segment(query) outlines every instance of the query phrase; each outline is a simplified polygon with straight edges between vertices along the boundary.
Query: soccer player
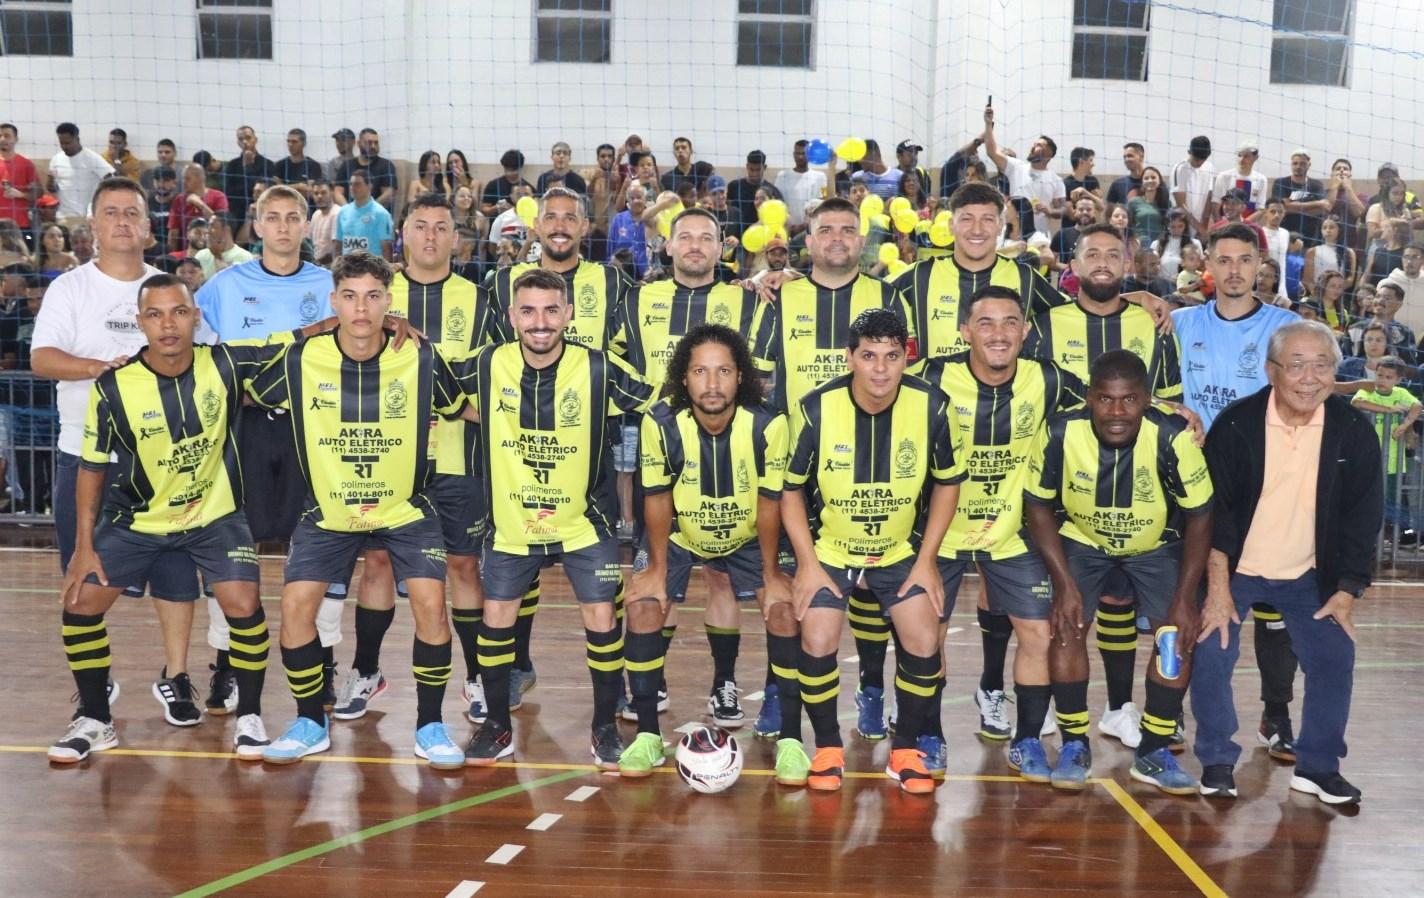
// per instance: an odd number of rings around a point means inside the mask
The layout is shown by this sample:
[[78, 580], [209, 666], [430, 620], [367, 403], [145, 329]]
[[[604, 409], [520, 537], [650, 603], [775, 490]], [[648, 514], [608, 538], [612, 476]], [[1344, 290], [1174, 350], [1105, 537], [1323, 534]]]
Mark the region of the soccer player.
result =
[[[1208, 434], [1217, 415], [1232, 402], [1252, 394], [1267, 385], [1264, 357], [1271, 335], [1281, 327], [1299, 320], [1295, 314], [1279, 307], [1261, 304], [1253, 295], [1256, 274], [1263, 258], [1253, 229], [1238, 223], [1219, 226], [1211, 232], [1206, 241], [1208, 269], [1216, 285], [1216, 298], [1207, 304], [1178, 310], [1172, 314], [1181, 362], [1185, 405], [1200, 416]], [[1289, 709], [1298, 662], [1281, 612], [1262, 602], [1253, 603], [1255, 661], [1260, 672], [1263, 708], [1257, 739], [1277, 761], [1295, 761], [1294, 735]]]
[[[391, 285], [391, 313], [406, 319], [411, 327], [423, 334], [446, 360], [457, 366], [491, 339], [490, 307], [484, 289], [451, 272], [451, 262], [456, 236], [451, 202], [442, 195], [424, 194], [408, 206], [402, 231], [406, 257], [406, 269], [394, 275]], [[484, 719], [484, 704], [478, 677], [476, 633], [483, 602], [477, 565], [484, 518], [484, 488], [471, 471], [477, 440], [475, 424], [438, 417], [432, 437], [435, 449], [434, 477], [426, 494], [438, 515], [444, 539], [452, 628], [459, 638], [467, 670], [462, 696], [472, 723]], [[357, 600], [355, 659], [338, 692], [332, 716], [342, 720], [363, 717], [371, 700], [387, 688], [379, 663], [381, 643], [393, 620], [396, 595], [407, 596], [406, 586], [395, 582], [388, 552], [373, 547], [367, 549]]]
[[[1091, 362], [1107, 351], [1125, 348], [1144, 360], [1153, 398], [1177, 403], [1182, 394], [1176, 343], [1171, 336], [1159, 333], [1150, 313], [1121, 297], [1126, 261], [1122, 232], [1110, 224], [1100, 223], [1082, 228], [1075, 245], [1072, 267], [1081, 284], [1076, 301], [1035, 316], [1024, 349], [1029, 356], [1052, 360], [1086, 383]], [[1126, 577], [1116, 572], [1110, 574], [1102, 596], [1094, 601], [1097, 646], [1102, 657], [1108, 697], [1107, 707], [1098, 723], [1098, 730], [1136, 749], [1142, 717], [1132, 699], [1138, 637], [1132, 589]], [[1184, 738], [1177, 732], [1173, 738], [1173, 748], [1185, 748]]]
[[[301, 259], [300, 252], [308, 208], [306, 199], [292, 187], [277, 184], [258, 196], [252, 227], [262, 242], [261, 257], [219, 271], [197, 291], [196, 302], [205, 322], [223, 342], [258, 340], [320, 322], [331, 316], [329, 271]], [[302, 509], [305, 490], [301, 468], [287, 417], [280, 411], [245, 405], [237, 414], [236, 444], [244, 479], [263, 486], [260, 498], [244, 510], [255, 541], [285, 542], [290, 538]], [[206, 707], [208, 714], [230, 714], [240, 698], [229, 656], [229, 640], [225, 619], [213, 598], [209, 598], [208, 644], [216, 650]], [[344, 584], [337, 584], [321, 611], [318, 627], [325, 652], [324, 694], [330, 699], [335, 695], [333, 647], [341, 641], [341, 612]]]
[[[542, 250], [537, 263], [527, 262], [496, 270], [486, 281], [496, 342], [517, 342], [517, 334], [510, 324], [514, 281], [523, 273], [537, 268], [558, 274], [565, 279], [567, 298], [573, 307], [565, 338], [600, 352], [608, 349], [617, 310], [622, 304], [631, 285], [618, 268], [582, 258], [578, 251], [588, 233], [589, 224], [583, 198], [565, 187], [550, 187], [539, 200], [539, 211], [533, 229]], [[515, 661], [511, 676], [511, 708], [518, 710], [524, 695], [536, 686], [537, 677], [530, 655], [531, 634], [541, 592], [537, 575], [521, 604], [515, 639]], [[627, 500], [631, 505], [632, 473], [636, 463], [628, 464]], [[630, 457], [637, 459], [635, 445]]]
[[[861, 273], [858, 262], [866, 239], [860, 234], [858, 210], [850, 201], [835, 196], [822, 201], [807, 217], [806, 245], [812, 264], [810, 276], [782, 282], [777, 299], [758, 308], [753, 357], [773, 370], [773, 390], [769, 404], [784, 414], [794, 414], [803, 398], [821, 384], [847, 373], [846, 341], [851, 325], [862, 312], [877, 308], [894, 308], [908, 321], [912, 318], [897, 292], [888, 283]], [[859, 679], [856, 697], [858, 716], [856, 732], [869, 741], [885, 739], [883, 667], [890, 638], [890, 627], [870, 590], [858, 585], [852, 589], [847, 618], [859, 659]], [[764, 701], [754, 729], [758, 735], [776, 737], [781, 731], [778, 696], [780, 688], [769, 668]]]
[[[941, 569], [946, 571], [946, 605], [952, 604], [966, 570], [976, 563], [989, 606], [978, 611], [982, 629], [991, 619], [1007, 620], [1019, 640], [1013, 668], [1019, 725], [1009, 753], [1009, 765], [1030, 781], [1047, 782], [1048, 766], [1041, 740], [1050, 698], [1048, 655], [1050, 597], [1048, 572], [1035, 549], [1025, 540], [1022, 497], [1030, 459], [1042, 440], [1048, 415], [1079, 405], [1086, 390], [1079, 378], [1048, 360], [1019, 358], [1028, 328], [1019, 295], [1011, 288], [988, 284], [966, 299], [962, 339], [968, 351], [928, 360], [920, 376], [952, 397], [967, 478], [960, 488], [957, 510], [938, 552]], [[1003, 656], [996, 665], [988, 665], [974, 696], [981, 713], [981, 738], [1005, 740], [1013, 734], [1004, 711]], [[931, 773], [943, 773], [946, 762], [945, 740], [938, 711], [944, 680], [936, 684], [935, 711], [918, 743]], [[940, 646], [947, 634], [947, 617], [940, 623]], [[995, 672], [1001, 678], [995, 682], [983, 678]], [[984, 721], [1003, 723], [990, 731]]]
[[[129, 362], [101, 374], [92, 386], [76, 489], [76, 546], [63, 580], [62, 640], [81, 702], [67, 733], [48, 750], [50, 761], [71, 764], [118, 745], [106, 687], [111, 661], [104, 615], [125, 588], [142, 586], [161, 557], [171, 553], [198, 567], [213, 590], [232, 631], [232, 660], [240, 691], [234, 742], [238, 758], [258, 761], [268, 741], [260, 716], [260, 698], [268, 657], [268, 629], [259, 599], [260, 570], [252, 538], [242, 511], [243, 486], [231, 432], [246, 384], [281, 351], [279, 346], [248, 347], [195, 345], [193, 339], [202, 319], [185, 285], [176, 276], [160, 273], [147, 278], [138, 290], [136, 323], [147, 342]], [[111, 453], [117, 458], [112, 486], [105, 488]]]
[[1199, 621], [1198, 593], [1211, 543], [1211, 481], [1204, 458], [1184, 420], [1152, 406], [1151, 373], [1138, 354], [1113, 348], [1093, 360], [1086, 408], [1054, 417], [1026, 485], [1029, 530], [1052, 576], [1054, 589], [1050, 654], [1057, 719], [1064, 744], [1050, 778], [1054, 788], [1083, 790], [1092, 767], [1087, 735], [1088, 658], [1083, 630], [1113, 571], [1127, 579], [1159, 639], [1166, 628], [1175, 628], [1177, 672], [1169, 674], [1172, 658], [1164, 658], [1159, 641], [1147, 668], [1146, 699], [1131, 777], [1172, 794], [1194, 794], [1198, 783], [1178, 765], [1170, 749], [1188, 682]]
[[333, 266], [330, 300], [339, 322], [336, 329], [291, 347], [251, 385], [250, 393], [261, 406], [287, 408], [307, 488], [307, 506], [293, 534], [282, 599], [281, 647], [288, 684], [298, 708], [297, 720], [263, 752], [264, 761], [283, 764], [329, 748], [328, 723], [322, 702], [323, 662], [316, 621], [328, 584], [348, 582], [358, 554], [368, 545], [386, 549], [396, 576], [407, 581], [416, 631], [412, 658], [418, 704], [414, 753], [440, 769], [463, 767], [464, 756], [445, 731], [440, 708], [450, 674], [451, 638], [444, 602], [445, 552], [439, 520], [426, 494], [432, 467], [429, 444], [433, 414], [474, 416], [450, 367], [427, 342], [406, 341], [400, 348], [382, 324], [390, 303], [391, 265], [380, 258], [360, 251], [343, 255]]
[[510, 678], [519, 605], [541, 567], [561, 560], [582, 612], [593, 695], [592, 752], [599, 767], [616, 771], [624, 747], [614, 719], [623, 681], [623, 642], [613, 603], [622, 586], [618, 546], [607, 507], [609, 413], [642, 411], [652, 402], [653, 391], [613, 357], [565, 339], [565, 329], [574, 313], [563, 276], [534, 268], [514, 280], [509, 320], [519, 342], [484, 348], [466, 370], [467, 391], [478, 397], [478, 418], [482, 423], [481, 466], [490, 526], [482, 553], [484, 616], [478, 627], [479, 661], [488, 717], [464, 750], [470, 766], [488, 766], [514, 752], [510, 720]]
[[[942, 669], [936, 622], [952, 609], [945, 601], [944, 577], [935, 557], [952, 518], [964, 472], [954, 411], [941, 389], [906, 374], [908, 334], [904, 319], [891, 309], [862, 312], [847, 333], [848, 374], [825, 383], [803, 399], [793, 423], [792, 451], [782, 498], [783, 523], [797, 558], [793, 595], [801, 623], [800, 696], [813, 726], [817, 751], [806, 767], [808, 788], [829, 791], [841, 788], [845, 764], [835, 700], [840, 688], [835, 652], [847, 607], [846, 596], [863, 574], [898, 633], [896, 692], [899, 719], [886, 772], [909, 793], [931, 793], [935, 785], [915, 744], [930, 713]], [[788, 769], [797, 743], [788, 736], [778, 742], [778, 768]], [[794, 732], [796, 724], [783, 717], [783, 733]]]
[[[786, 463], [788, 434], [786, 417], [764, 405], [760, 382], [744, 338], [726, 325], [704, 323], [690, 330], [678, 343], [667, 370], [667, 398], [657, 403], [642, 420], [641, 453], [648, 554], [647, 568], [635, 574], [628, 590], [626, 656], [633, 708], [638, 718], [638, 736], [624, 751], [618, 767], [623, 776], [645, 776], [665, 761], [656, 710], [665, 650], [661, 635], [667, 602], [682, 603], [694, 562], [728, 575], [737, 599], [759, 599], [767, 625], [771, 663], [787, 687], [780, 701], [794, 705], [784, 719], [800, 720], [796, 700], [799, 644], [788, 579], [778, 568], [781, 487]], [[804, 783], [806, 770], [778, 771], [778, 778]]]
[[[712, 323], [727, 326], [747, 338], [759, 303], [755, 291], [717, 281], [716, 268], [722, 245], [721, 225], [710, 211], [694, 207], [678, 214], [671, 223], [666, 248], [672, 260], [672, 278], [633, 287], [618, 315], [612, 346], [647, 383], [656, 387], [664, 385], [667, 367], [681, 338], [699, 324]], [[721, 726], [739, 727], [745, 717], [737, 696], [734, 670], [740, 647], [740, 616], [728, 575], [704, 566], [708, 587], [705, 622], [714, 670], [708, 701], [708, 713]], [[676, 631], [676, 607], [671, 605], [663, 629], [665, 651]], [[625, 431], [625, 442], [637, 443], [638, 435]]]

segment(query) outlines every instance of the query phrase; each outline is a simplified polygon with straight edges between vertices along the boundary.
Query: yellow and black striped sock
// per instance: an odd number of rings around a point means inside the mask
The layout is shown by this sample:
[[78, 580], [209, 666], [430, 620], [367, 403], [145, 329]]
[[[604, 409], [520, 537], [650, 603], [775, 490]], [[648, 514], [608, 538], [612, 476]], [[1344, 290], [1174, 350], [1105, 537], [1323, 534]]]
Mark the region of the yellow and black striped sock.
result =
[[[677, 624], [665, 625], [661, 628], [660, 635], [662, 642], [662, 653], [665, 659], [670, 651], [671, 644], [675, 636], [677, 629]], [[659, 690], [663, 691], [667, 691], [666, 678], [666, 668], [660, 673]]]
[[515, 626], [515, 639], [514, 648], [515, 654], [514, 667], [522, 671], [529, 671], [533, 669], [530, 650], [533, 623], [540, 602], [541, 590], [540, 578], [536, 576], [521, 601]]
[[884, 667], [891, 631], [890, 622], [885, 618], [879, 601], [871, 590], [857, 587], [850, 592], [847, 617], [859, 658], [859, 686], [862, 691], [868, 688], [884, 689]]
[[483, 608], [467, 609], [451, 607], [451, 626], [461, 645], [463, 658], [467, 671], [466, 681], [474, 681], [479, 674], [478, 647], [478, 627], [483, 618]]
[[920, 735], [924, 733], [930, 713], [936, 709], [935, 700], [942, 670], [938, 652], [930, 656], [918, 656], [899, 650], [897, 657], [895, 688], [897, 707], [897, 725], [892, 744], [893, 749], [914, 748]]
[[602, 632], [585, 629], [586, 643], [586, 659], [592, 681], [594, 696], [593, 727], [597, 728], [614, 721], [618, 701], [623, 692], [624, 644], [621, 625], [616, 624], [612, 629]]
[[323, 673], [323, 652], [319, 640], [314, 637], [309, 643], [295, 648], [281, 647], [281, 654], [290, 692], [296, 701], [299, 715], [326, 726], [326, 716], [322, 701]]
[[225, 616], [229, 629], [229, 660], [238, 689], [238, 704], [236, 712], [239, 717], [251, 714], [260, 714], [262, 692], [269, 660], [270, 636], [264, 610], [259, 604], [254, 614], [244, 617]]
[[451, 672], [452, 646], [449, 640], [440, 644], [428, 644], [416, 637], [414, 641], [412, 656], [412, 669], [417, 691], [417, 730], [428, 724], [442, 721], [441, 707]]
[[1113, 605], [1099, 604], [1096, 613], [1096, 641], [1103, 661], [1108, 697], [1109, 709], [1116, 710], [1132, 699], [1137, 643], [1136, 614], [1135, 605]]
[[777, 689], [777, 695], [781, 716], [780, 738], [802, 739], [800, 684], [798, 670], [800, 651], [800, 636], [778, 636], [767, 632], [767, 645], [769, 664]]
[[657, 711], [658, 692], [664, 669], [663, 641], [658, 631], [646, 633], [627, 633], [625, 640], [625, 662], [632, 706], [638, 716], [638, 732], [660, 733]]
[[1170, 738], [1176, 730], [1186, 688], [1169, 686], [1147, 679], [1145, 704], [1141, 727], [1141, 741], [1136, 750], [1136, 757], [1142, 757], [1169, 745]]
[[840, 690], [840, 678], [835, 652], [822, 656], [810, 656], [803, 649], [800, 654], [798, 670], [801, 701], [811, 722], [817, 747], [842, 746], [842, 740], [837, 713], [837, 700]]
[[1057, 723], [1065, 745], [1071, 741], [1087, 742], [1089, 725], [1089, 716], [1087, 702], [1088, 681], [1083, 680], [1072, 682], [1054, 682], [1051, 688]]
[[488, 720], [507, 728], [510, 724], [510, 673], [515, 657], [516, 627], [492, 627], [487, 620], [480, 620], [477, 640], [479, 665], [485, 693]]
[[735, 669], [740, 647], [740, 630], [736, 628], [724, 628], [707, 625], [705, 629], [714, 665], [713, 686], [714, 690], [727, 680], [735, 680]]
[[620, 575], [619, 584], [614, 598], [615, 620], [620, 622], [624, 619], [625, 594], [626, 580]]
[[62, 615], [62, 638], [67, 661], [79, 693], [81, 711], [83, 716], [106, 723], [111, 722], [107, 691], [108, 680], [111, 664], [110, 643], [103, 615], [82, 615], [64, 611]]

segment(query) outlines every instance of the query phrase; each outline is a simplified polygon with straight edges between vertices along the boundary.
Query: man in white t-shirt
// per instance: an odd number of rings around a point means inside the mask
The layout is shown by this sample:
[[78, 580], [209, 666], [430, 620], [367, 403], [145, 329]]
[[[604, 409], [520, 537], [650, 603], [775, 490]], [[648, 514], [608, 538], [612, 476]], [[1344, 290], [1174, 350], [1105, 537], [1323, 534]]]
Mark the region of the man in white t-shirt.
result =
[[990, 159], [1009, 180], [1009, 197], [1019, 211], [1021, 222], [1020, 239], [1026, 239], [1034, 231], [1051, 234], [1063, 217], [1067, 202], [1066, 188], [1061, 177], [1049, 170], [1049, 164], [1056, 155], [1056, 143], [1046, 135], [1041, 135], [1031, 146], [1026, 160], [1015, 158], [1000, 150], [994, 135], [994, 110], [987, 106], [984, 113], [985, 128], [983, 135], [984, 148]]
[[1240, 189], [1247, 197], [1244, 217], [1248, 220], [1255, 220], [1258, 212], [1263, 210], [1267, 192], [1267, 180], [1264, 174], [1253, 171], [1254, 163], [1259, 157], [1259, 149], [1256, 140], [1244, 140], [1238, 147], [1236, 168], [1218, 173], [1212, 190], [1213, 220], [1221, 216], [1221, 200], [1230, 189]]
[[794, 236], [805, 228], [805, 210], [809, 202], [823, 198], [827, 183], [825, 172], [810, 169], [806, 155], [807, 140], [801, 139], [793, 145], [793, 168], [780, 170], [774, 182], [788, 208], [787, 222], [789, 234]]
[[1215, 173], [1214, 166], [1208, 161], [1211, 154], [1211, 145], [1208, 136], [1201, 135], [1191, 138], [1187, 158], [1177, 164], [1171, 173], [1171, 191], [1174, 205], [1185, 210], [1189, 218], [1189, 233], [1204, 241], [1210, 229], [1209, 211]]
[[[127, 178], [105, 179], [92, 197], [93, 215], [89, 218], [100, 255], [93, 261], [58, 276], [48, 289], [34, 326], [31, 361], [34, 374], [56, 380], [60, 429], [53, 493], [56, 533], [62, 570], [67, 568], [75, 547], [77, 516], [75, 489], [91, 387], [98, 375], [127, 363], [147, 342], [137, 323], [137, 297], [141, 282], [160, 271], [143, 263], [143, 248], [149, 236], [149, 218], [141, 186]], [[166, 556], [153, 568], [149, 585], [162, 626], [166, 666], [154, 689], [169, 724], [191, 726], [202, 720], [186, 670], [187, 652], [198, 586], [195, 566], [177, 556]], [[212, 331], [200, 325], [196, 340], [212, 342]], [[110, 686], [111, 701], [119, 689]]]
[[1424, 333], [1424, 249], [1417, 245], [1412, 245], [1405, 248], [1402, 255], [1402, 267], [1394, 269], [1383, 281], [1394, 284], [1403, 292], [1403, 302], [1395, 317], [1416, 333]]
[[68, 121], [57, 126], [56, 131], [60, 151], [51, 158], [47, 178], [47, 191], [57, 196], [60, 202], [57, 215], [60, 220], [81, 218], [86, 215], [92, 195], [101, 180], [114, 172], [113, 168], [100, 154], [81, 146], [78, 127]]

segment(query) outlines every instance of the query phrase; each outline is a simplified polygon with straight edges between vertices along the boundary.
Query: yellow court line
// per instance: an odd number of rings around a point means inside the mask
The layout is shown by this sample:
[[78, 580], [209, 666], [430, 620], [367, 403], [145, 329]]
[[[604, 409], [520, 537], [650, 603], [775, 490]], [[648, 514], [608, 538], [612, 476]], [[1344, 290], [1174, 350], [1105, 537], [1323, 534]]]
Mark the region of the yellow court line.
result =
[[1091, 780], [1102, 786], [1191, 881], [1196, 885], [1203, 895], [1213, 898], [1228, 898], [1227, 893], [1214, 882], [1189, 855], [1135, 799], [1116, 781], [1108, 779]]

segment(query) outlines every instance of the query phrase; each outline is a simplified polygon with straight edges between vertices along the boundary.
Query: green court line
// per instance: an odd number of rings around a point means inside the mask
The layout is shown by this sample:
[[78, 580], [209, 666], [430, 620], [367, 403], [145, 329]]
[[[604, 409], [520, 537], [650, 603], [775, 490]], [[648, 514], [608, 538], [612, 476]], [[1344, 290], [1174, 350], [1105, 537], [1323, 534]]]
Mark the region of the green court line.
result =
[[588, 769], [568, 771], [491, 791], [408, 815], [293, 852], [261, 863], [181, 893], [175, 898], [201, 898], [219, 893], [289, 866], [396, 831], [420, 824], [437, 818], [545, 786], [588, 775]]

